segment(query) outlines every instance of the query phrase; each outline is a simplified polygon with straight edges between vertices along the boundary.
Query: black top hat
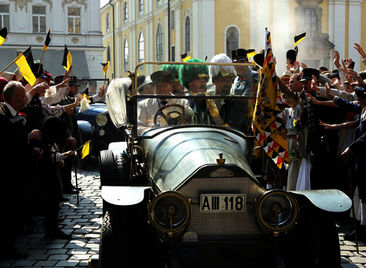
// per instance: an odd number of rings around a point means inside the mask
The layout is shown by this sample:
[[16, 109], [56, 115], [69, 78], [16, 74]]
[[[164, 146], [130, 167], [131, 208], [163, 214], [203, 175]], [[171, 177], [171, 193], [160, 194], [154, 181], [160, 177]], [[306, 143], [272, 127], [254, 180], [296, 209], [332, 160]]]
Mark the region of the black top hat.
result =
[[57, 84], [61, 83], [64, 79], [64, 75], [57, 75], [59, 76], [55, 76], [53, 80], [55, 84]]
[[339, 73], [338, 69], [334, 69], [334, 71], [333, 69], [330, 77], [332, 80], [332, 78], [336, 78], [340, 79]]
[[258, 66], [262, 68], [264, 63], [264, 55], [263, 53], [259, 53], [255, 55], [254, 55], [253, 59], [254, 63], [258, 65]]
[[290, 62], [292, 64], [296, 61], [297, 53], [298, 53], [297, 49], [291, 49], [287, 51], [286, 56], [286, 57]]
[[364, 87], [356, 86], [354, 89], [355, 92], [358, 98], [366, 98], [366, 89]]
[[75, 76], [71, 76], [70, 79], [69, 86], [80, 86], [80, 84], [77, 77]]
[[32, 67], [32, 71], [36, 78], [38, 78], [42, 76], [43, 72], [43, 64], [38, 62], [35, 62]]
[[153, 73], [152, 73], [150, 77], [153, 82], [173, 82], [175, 79], [174, 75], [170, 72], [166, 71], [163, 71], [159, 70], [161, 71], [157, 71]]
[[233, 62], [242, 61], [246, 61], [248, 60], [247, 55], [247, 51], [245, 49], [239, 48], [240, 49], [233, 50], [232, 53], [232, 60]]
[[304, 68], [302, 71], [302, 80], [301, 78], [300, 82], [309, 81], [307, 80], [312, 80], [312, 75], [317, 76], [315, 77], [319, 79], [319, 74], [320, 74], [319, 70], [312, 68]]

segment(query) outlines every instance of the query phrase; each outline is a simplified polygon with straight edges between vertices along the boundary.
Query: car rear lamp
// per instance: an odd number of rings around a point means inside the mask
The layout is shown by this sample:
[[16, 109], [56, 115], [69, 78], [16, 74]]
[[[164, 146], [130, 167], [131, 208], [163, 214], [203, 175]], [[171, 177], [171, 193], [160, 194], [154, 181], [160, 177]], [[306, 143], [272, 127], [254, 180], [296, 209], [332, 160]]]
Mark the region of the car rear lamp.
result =
[[271, 231], [276, 235], [280, 232], [283, 232], [293, 227], [297, 220], [299, 211], [298, 204], [296, 200], [290, 193], [280, 190], [273, 190], [264, 193], [257, 202], [256, 211], [257, 218], [260, 224], [261, 224], [267, 229]]
[[189, 200], [184, 196], [177, 192], [171, 191], [167, 191], [157, 196], [150, 202], [149, 207], [149, 216], [150, 220], [154, 227], [163, 232], [165, 232], [171, 235], [182, 230], [188, 226], [190, 220], [191, 214], [191, 206]]
[[107, 116], [104, 114], [98, 114], [100, 115], [96, 116], [95, 120], [98, 126], [102, 127], [106, 125], [108, 120]]

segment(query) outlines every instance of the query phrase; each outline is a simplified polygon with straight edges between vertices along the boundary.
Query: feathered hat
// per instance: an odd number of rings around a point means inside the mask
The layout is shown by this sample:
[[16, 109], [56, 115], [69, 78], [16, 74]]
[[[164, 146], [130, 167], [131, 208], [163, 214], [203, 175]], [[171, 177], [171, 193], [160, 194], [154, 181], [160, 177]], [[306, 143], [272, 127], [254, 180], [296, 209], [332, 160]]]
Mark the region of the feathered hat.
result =
[[176, 81], [180, 80], [179, 79], [179, 65], [165, 64], [167, 65], [163, 65], [161, 69], [162, 71], [166, 71], [171, 73], [173, 74]]
[[[192, 80], [201, 78], [205, 78], [208, 83], [209, 77], [209, 73], [208, 66], [206, 65], [181, 65], [179, 69], [179, 80], [180, 82], [184, 87], [189, 89], [189, 84]], [[205, 63], [205, 61], [195, 58], [188, 60], [185, 62], [190, 62]]]
[[[213, 80], [216, 77], [220, 75], [223, 77], [230, 76], [235, 77], [236, 75], [235, 71], [234, 66], [230, 65], [229, 66], [217, 65], [210, 65], [210, 75], [212, 78]], [[211, 60], [210, 62], [213, 63], [232, 63], [232, 60], [226, 54], [222, 53], [215, 55]]]

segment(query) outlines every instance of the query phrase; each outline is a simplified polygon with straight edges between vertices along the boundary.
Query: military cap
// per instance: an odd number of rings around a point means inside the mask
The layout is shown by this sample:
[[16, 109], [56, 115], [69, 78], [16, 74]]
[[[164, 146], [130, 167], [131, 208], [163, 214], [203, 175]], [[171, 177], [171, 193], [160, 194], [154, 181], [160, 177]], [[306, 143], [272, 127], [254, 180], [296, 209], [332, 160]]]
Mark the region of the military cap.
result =
[[248, 59], [247, 55], [247, 51], [245, 49], [239, 48], [240, 49], [236, 49], [232, 51], [232, 60], [233, 62], [242, 61], [247, 61]]
[[[209, 73], [208, 66], [206, 65], [181, 65], [179, 69], [179, 80], [182, 85], [186, 88], [189, 88], [189, 84], [192, 80], [201, 78], [205, 78], [207, 82], [209, 79]], [[187, 63], [190, 62], [204, 63], [205, 61], [195, 58], [186, 61]]]
[[161, 69], [162, 71], [166, 71], [172, 73], [174, 76], [175, 80], [178, 80], [179, 78], [179, 65], [177, 65], [165, 64], [167, 65], [163, 65]]
[[159, 70], [161, 71], [157, 71], [151, 74], [150, 77], [153, 82], [173, 82], [175, 79], [174, 75], [170, 72], [166, 71], [163, 71]]
[[302, 80], [301, 78], [300, 82], [309, 81], [307, 80], [312, 80], [312, 75], [317, 76], [315, 77], [319, 79], [320, 72], [319, 71], [319, 70], [312, 68], [304, 68], [302, 71]]
[[366, 89], [364, 87], [356, 86], [354, 89], [355, 92], [358, 98], [366, 98]]

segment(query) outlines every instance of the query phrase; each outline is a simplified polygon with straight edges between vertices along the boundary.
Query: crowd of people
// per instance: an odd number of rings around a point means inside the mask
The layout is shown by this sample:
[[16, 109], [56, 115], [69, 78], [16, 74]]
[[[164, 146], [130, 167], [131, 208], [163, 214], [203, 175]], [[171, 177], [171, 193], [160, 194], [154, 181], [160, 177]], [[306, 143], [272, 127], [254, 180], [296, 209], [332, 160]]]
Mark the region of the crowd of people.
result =
[[[42, 64], [36, 62], [32, 67], [32, 71], [37, 79], [32, 87], [18, 72], [13, 74], [5, 73], [0, 78], [0, 149], [2, 153], [0, 159], [3, 173], [2, 178], [2, 192], [0, 196], [4, 217], [0, 224], [3, 239], [0, 245], [0, 259], [25, 257], [15, 246], [17, 235], [26, 232], [32, 232], [34, 227], [34, 216], [43, 215], [45, 237], [49, 239], [70, 239], [71, 235], [63, 232], [59, 227], [59, 203], [67, 200], [63, 194], [76, 194], [78, 190], [71, 182], [72, 168], [76, 160], [75, 150], [80, 146], [80, 134], [77, 126], [76, 109], [85, 96], [78, 93], [79, 81], [76, 76], [70, 76], [71, 68], [65, 74], [54, 77], [44, 69]], [[91, 97], [90, 101], [96, 101], [105, 95], [105, 88], [101, 87], [98, 93]]]
[[[338, 50], [334, 51], [333, 57], [335, 69], [331, 70], [324, 66], [313, 68], [296, 60], [297, 48], [287, 51], [286, 72], [276, 78], [283, 102], [283, 122], [287, 132], [282, 134], [288, 143], [289, 163], [279, 171], [271, 161], [267, 161], [267, 189], [274, 187], [288, 190], [341, 189], [352, 197], [355, 190], [359, 197], [359, 238], [366, 241], [366, 203], [365, 158], [364, 149], [366, 138], [365, 118], [366, 92], [366, 71], [357, 72], [354, 70], [355, 62], [350, 58], [341, 59]], [[177, 113], [181, 123], [212, 124], [234, 127], [250, 134], [254, 105], [260, 79], [259, 70], [263, 67], [264, 55], [263, 51], [252, 58], [257, 67], [250, 66], [186, 65], [168, 65], [145, 79], [140, 77], [139, 94], [175, 95], [186, 95], [188, 101], [168, 98], [146, 99], [139, 101], [137, 115], [140, 134], [158, 125], [177, 124], [178, 121], [164, 115], [163, 110], [172, 106], [180, 106], [182, 111]], [[210, 63], [249, 63], [247, 49], [232, 50], [231, 58], [224, 54], [214, 55]], [[219, 96], [242, 96], [253, 97], [246, 103], [224, 99], [191, 99], [187, 96], [210, 95]], [[359, 44], [355, 43], [354, 47], [359, 53], [363, 63], [366, 63], [366, 53]], [[214, 87], [214, 92], [208, 92], [208, 82], [210, 78]], [[187, 61], [201, 63], [206, 61], [194, 58]], [[346, 239], [354, 239], [354, 234], [350, 234]], [[158, 109], [162, 119], [159, 123]]]

